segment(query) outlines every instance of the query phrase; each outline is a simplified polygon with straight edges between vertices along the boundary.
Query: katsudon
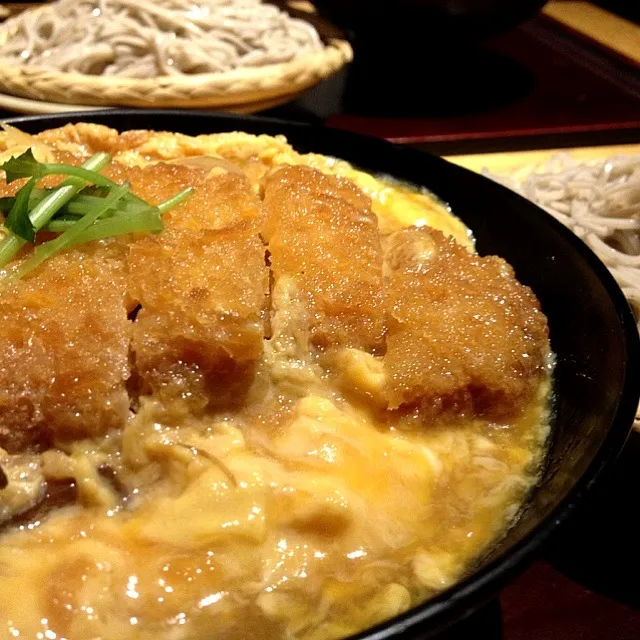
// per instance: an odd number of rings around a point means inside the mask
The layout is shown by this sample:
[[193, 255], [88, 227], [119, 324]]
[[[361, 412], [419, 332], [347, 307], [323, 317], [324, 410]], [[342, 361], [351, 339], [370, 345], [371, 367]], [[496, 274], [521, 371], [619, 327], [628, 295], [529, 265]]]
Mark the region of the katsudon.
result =
[[510, 526], [538, 475], [549, 429], [550, 384], [553, 364], [546, 319], [535, 296], [501, 257], [477, 255], [472, 233], [446, 206], [426, 191], [362, 171], [338, 159], [296, 152], [283, 138], [237, 132], [192, 137], [168, 132], [124, 131], [80, 123], [30, 136], [8, 126], [0, 137], [0, 208], [4, 213], [0, 257], [0, 638], [185, 640], [289, 638], [319, 640], [347, 637], [407, 610], [457, 582]]

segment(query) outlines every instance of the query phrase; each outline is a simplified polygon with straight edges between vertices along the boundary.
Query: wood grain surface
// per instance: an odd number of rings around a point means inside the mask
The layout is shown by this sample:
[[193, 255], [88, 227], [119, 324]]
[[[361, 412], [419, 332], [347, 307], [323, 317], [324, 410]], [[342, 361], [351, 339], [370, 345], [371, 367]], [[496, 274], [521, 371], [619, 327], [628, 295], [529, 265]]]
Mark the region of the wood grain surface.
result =
[[445, 158], [458, 165], [479, 173], [485, 168], [492, 172], [500, 174], [511, 173], [520, 173], [543, 163], [547, 161], [556, 154], [567, 153], [577, 161], [586, 161], [603, 160], [620, 155], [629, 156], [640, 154], [640, 144], [631, 144], [627, 145], [603, 145], [603, 146], [521, 151], [515, 152], [464, 155], [450, 156]]
[[[615, 52], [640, 65], [640, 27], [632, 22], [611, 13], [584, 0], [552, 0], [542, 9], [545, 15], [573, 30]], [[634, 3], [638, 0], [629, 0]]]

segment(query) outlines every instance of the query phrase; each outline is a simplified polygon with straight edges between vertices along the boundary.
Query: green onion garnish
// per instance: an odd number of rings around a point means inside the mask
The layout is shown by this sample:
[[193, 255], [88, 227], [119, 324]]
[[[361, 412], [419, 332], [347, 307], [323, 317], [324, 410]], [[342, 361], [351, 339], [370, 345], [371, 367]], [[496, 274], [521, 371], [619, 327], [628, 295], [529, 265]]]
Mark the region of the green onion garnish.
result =
[[126, 216], [119, 216], [99, 220], [81, 234], [72, 242], [70, 246], [74, 246], [101, 239], [134, 233], [157, 233], [163, 230], [163, 223], [161, 215], [157, 212], [150, 211], [134, 213]]
[[[28, 218], [34, 231], [38, 231], [51, 220], [58, 210], [83, 188], [87, 183], [79, 178], [71, 177], [66, 180], [57, 188], [53, 190], [30, 211], [23, 212], [23, 217]], [[16, 254], [29, 239], [23, 237], [13, 229], [8, 228], [10, 233], [0, 243], [0, 268], [4, 267]], [[29, 165], [33, 154], [29, 150], [17, 158], [12, 158], [0, 166], [6, 173], [6, 166], [10, 163], [11, 174], [7, 173], [7, 183], [17, 179], [16, 172], [22, 167], [16, 161], [26, 155], [25, 165]], [[86, 169], [93, 170], [100, 170], [109, 163], [110, 157], [106, 154], [100, 153], [95, 155], [82, 166]], [[24, 218], [20, 223], [19, 228], [28, 226]]]
[[[57, 163], [39, 163], [29, 149], [20, 156], [7, 160], [0, 168], [5, 171], [7, 184], [19, 179], [29, 178], [27, 182], [14, 197], [0, 198], [0, 213], [6, 215], [4, 226], [5, 236], [0, 242], [0, 269], [7, 265], [25, 243], [36, 241], [38, 232], [59, 233], [58, 237], [36, 247], [33, 253], [17, 271], [4, 277], [12, 280], [22, 277], [60, 250], [101, 239], [133, 233], [157, 233], [163, 230], [162, 214], [179, 204], [192, 193], [192, 188], [184, 189], [158, 206], [153, 206], [131, 193], [128, 185], [120, 185], [97, 173], [111, 161], [110, 155], [98, 153], [80, 167]], [[36, 187], [37, 182], [47, 175], [63, 175], [69, 177], [57, 187], [48, 189]]]
[[63, 249], [67, 247], [77, 239], [79, 235], [92, 225], [111, 205], [119, 200], [128, 192], [130, 188], [128, 184], [123, 184], [113, 189], [100, 206], [96, 207], [92, 212], [87, 214], [73, 224], [65, 231], [56, 238], [41, 245], [37, 246], [29, 258], [12, 277], [12, 279], [19, 279], [34, 269], [47, 259]]
[[29, 242], [35, 242], [35, 230], [29, 215], [29, 203], [31, 195], [37, 181], [37, 177], [32, 177], [17, 194], [16, 197], [5, 222], [6, 227], [12, 231], [19, 237]]
[[157, 207], [161, 214], [165, 213], [179, 204], [187, 198], [192, 192], [194, 188], [185, 188], [176, 194], [176, 195], [162, 203], [160, 203]]

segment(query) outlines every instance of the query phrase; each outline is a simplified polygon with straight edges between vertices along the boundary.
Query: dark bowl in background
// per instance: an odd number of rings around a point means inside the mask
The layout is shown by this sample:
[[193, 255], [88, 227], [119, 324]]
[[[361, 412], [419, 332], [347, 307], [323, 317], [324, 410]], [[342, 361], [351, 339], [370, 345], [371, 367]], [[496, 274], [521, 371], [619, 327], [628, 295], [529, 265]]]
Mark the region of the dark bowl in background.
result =
[[607, 269], [580, 240], [549, 215], [516, 194], [484, 178], [422, 152], [378, 140], [321, 127], [242, 116], [214, 115], [200, 112], [117, 110], [16, 118], [9, 121], [30, 133], [79, 121], [101, 123], [122, 130], [138, 128], [167, 130], [195, 134], [242, 130], [250, 133], [283, 134], [301, 152], [314, 152], [341, 157], [370, 172], [387, 174], [427, 188], [443, 199], [474, 232], [480, 254], [498, 254], [512, 264], [519, 279], [535, 291], [549, 320], [552, 349], [557, 357], [554, 385], [555, 406], [549, 452], [542, 476], [514, 526], [468, 574], [461, 582], [424, 604], [395, 619], [357, 636], [359, 640], [405, 639], [422, 640], [435, 637], [485, 604], [504, 584], [520, 572], [601, 481], [604, 469], [617, 457], [629, 433], [640, 394], [640, 346], [635, 322], [626, 300]]
[[340, 27], [352, 30], [357, 36], [378, 38], [380, 46], [384, 48], [388, 41], [401, 41], [403, 37], [418, 37], [428, 46], [430, 41], [439, 45], [451, 39], [462, 40], [485, 38], [508, 30], [534, 16], [548, 0], [314, 0], [314, 4], [322, 15]]

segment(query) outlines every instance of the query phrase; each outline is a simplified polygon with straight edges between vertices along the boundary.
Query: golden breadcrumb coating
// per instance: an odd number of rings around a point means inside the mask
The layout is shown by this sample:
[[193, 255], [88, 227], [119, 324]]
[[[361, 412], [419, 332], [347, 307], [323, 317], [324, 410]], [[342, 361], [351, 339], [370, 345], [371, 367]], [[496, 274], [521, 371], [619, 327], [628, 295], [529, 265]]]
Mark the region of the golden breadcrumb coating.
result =
[[390, 237], [387, 249], [385, 266], [389, 274], [388, 289], [389, 328], [384, 366], [387, 376], [387, 393], [390, 408], [419, 406], [431, 415], [443, 412], [504, 415], [523, 407], [539, 386], [548, 348], [548, 327], [538, 302], [531, 290], [517, 281], [511, 267], [502, 258], [473, 255], [440, 232], [424, 227], [400, 231]]
[[142, 168], [115, 168], [121, 175], [131, 182], [133, 191], [147, 201], [155, 203], [168, 198], [184, 187], [195, 186], [193, 194], [165, 216], [166, 229], [160, 235], [144, 237], [129, 245], [127, 264], [129, 274], [129, 296], [142, 307], [136, 316], [132, 348], [140, 390], [163, 398], [166, 404], [183, 399], [192, 411], [240, 400], [239, 388], [248, 386], [256, 361], [262, 353], [263, 330], [262, 317], [269, 276], [264, 261], [265, 248], [257, 233], [262, 217], [262, 204], [243, 176], [230, 173], [211, 175], [199, 169], [160, 163]]
[[191, 411], [242, 399], [241, 391], [250, 381], [256, 362], [262, 353], [263, 337], [262, 314], [268, 282], [268, 274], [264, 261], [264, 246], [248, 224], [221, 230], [206, 230], [195, 233], [167, 230], [157, 236], [147, 236], [131, 245], [127, 263], [130, 275], [130, 295], [142, 305], [134, 324], [133, 352], [137, 374], [140, 378], [143, 392], [152, 392], [166, 401], [187, 400]]
[[280, 277], [292, 278], [306, 300], [310, 317], [311, 341], [318, 346], [351, 346], [371, 350], [382, 349], [384, 337], [384, 304], [382, 292], [382, 255], [375, 215], [371, 212], [369, 199], [350, 181], [323, 174], [310, 168], [296, 166], [280, 168], [267, 178], [265, 188], [266, 223], [263, 232], [269, 247], [271, 267], [276, 283]]
[[[462, 242], [464, 246], [426, 226], [388, 234], [424, 209], [419, 198], [409, 207], [410, 194], [388, 186], [398, 197], [383, 196], [377, 179], [327, 157], [297, 154], [283, 139], [234, 133], [193, 137], [165, 132], [133, 131], [121, 133], [102, 125], [76, 124], [41, 133], [36, 137], [58, 161], [79, 164], [98, 150], [115, 156], [103, 173], [117, 182], [129, 181], [134, 193], [155, 205], [186, 187], [195, 189], [189, 198], [164, 215], [165, 231], [156, 235], [127, 236], [57, 256], [32, 275], [0, 292], [0, 309], [6, 322], [0, 329], [0, 445], [15, 450], [34, 443], [103, 432], [124, 422], [129, 401], [126, 393], [155, 395], [166, 406], [180, 404], [190, 413], [242, 401], [263, 353], [265, 310], [272, 307], [266, 333], [281, 352], [293, 335], [309, 364], [317, 349], [358, 358], [376, 356], [376, 406], [428, 415], [506, 415], [524, 406], [539, 385], [548, 352], [547, 325], [534, 295], [517, 281], [510, 267], [498, 257], [481, 258], [471, 253], [468, 232], [439, 219], [435, 208], [426, 217]], [[101, 344], [73, 331], [81, 324], [102, 327], [91, 335], [100, 337]], [[12, 195], [23, 181], [0, 185], [0, 195]], [[69, 383], [73, 366], [79, 366], [77, 379]], [[47, 187], [58, 183], [60, 176], [46, 178]], [[72, 358], [76, 338], [81, 359]], [[99, 410], [93, 407], [99, 396], [106, 400]], [[367, 193], [373, 196], [382, 230]], [[103, 359], [98, 345], [106, 345]]]
[[262, 213], [261, 201], [252, 191], [247, 179], [241, 175], [233, 173], [220, 173], [213, 175], [204, 170], [185, 166], [161, 163], [140, 167], [128, 167], [113, 163], [102, 172], [117, 183], [126, 180], [131, 183], [132, 192], [151, 204], [156, 205], [170, 198], [184, 188], [193, 188], [192, 194], [180, 204], [166, 213], [163, 218], [167, 228], [179, 229], [184, 231], [197, 232], [203, 229], [220, 229], [247, 220], [253, 220], [257, 223]]
[[239, 131], [191, 136], [167, 131], [131, 130], [120, 133], [102, 125], [79, 123], [39, 133], [35, 138], [39, 145], [45, 143], [58, 151], [86, 157], [98, 151], [106, 151], [114, 156], [115, 161], [130, 166], [144, 166], [150, 163], [180, 161], [211, 157], [227, 161], [243, 172], [257, 191], [263, 178], [274, 167], [285, 165], [299, 165], [311, 167], [326, 174], [342, 177], [350, 181], [371, 198], [371, 209], [378, 219], [380, 234], [385, 236], [394, 231], [413, 225], [427, 225], [455, 238], [463, 246], [473, 248], [473, 238], [468, 228], [448, 210], [447, 206], [432, 195], [410, 186], [388, 181], [360, 170], [342, 160], [314, 153], [300, 154], [281, 136], [254, 135]]
[[89, 156], [98, 152], [112, 153], [119, 140], [119, 134], [116, 130], [103, 125], [99, 125], [91, 123], [78, 123], [76, 124], [68, 124], [62, 127], [42, 131], [35, 136], [39, 141], [58, 150], [78, 156]]
[[[196, 188], [190, 197], [165, 216], [166, 230], [157, 236], [125, 237], [108, 245], [95, 244], [83, 252], [68, 252], [44, 264], [34, 276], [18, 282], [0, 294], [0, 300], [5, 320], [0, 331], [0, 350], [4, 355], [0, 386], [0, 446], [14, 451], [34, 442], [43, 445], [54, 437], [79, 437], [103, 432], [124, 423], [130, 403], [124, 386], [128, 376], [129, 340], [137, 365], [136, 381], [146, 390], [161, 388], [173, 398], [178, 388], [206, 407], [213, 393], [217, 402], [227, 399], [240, 380], [248, 381], [255, 359], [260, 356], [263, 336], [261, 320], [267, 282], [263, 245], [257, 235], [263, 205], [242, 175], [227, 173], [212, 175], [203, 170], [168, 164], [149, 165], [143, 168], [112, 164], [103, 173], [118, 182], [129, 181], [135, 194], [155, 205], [187, 186]], [[90, 322], [116, 333], [103, 339], [104, 361], [92, 361], [86, 350], [100, 351], [100, 343], [73, 332], [75, 326], [85, 326]], [[79, 365], [78, 385], [74, 391], [64, 391], [75, 365]], [[127, 322], [127, 313], [139, 303], [143, 305], [135, 323]], [[111, 341], [116, 341], [122, 365], [114, 365]], [[169, 358], [175, 358], [173, 383], [167, 384]], [[78, 358], [72, 358], [73, 348], [61, 349], [57, 341], [76, 345]], [[63, 152], [55, 152], [63, 161], [81, 161]], [[105, 408], [97, 411], [90, 402], [99, 403], [101, 396]], [[16, 184], [5, 186], [7, 193], [15, 192]], [[52, 177], [45, 182], [55, 184], [60, 178]], [[63, 409], [66, 397], [68, 416]]]
[[1, 285], [0, 298], [0, 446], [10, 451], [18, 451], [29, 445], [49, 442], [54, 438], [76, 438], [95, 435], [123, 425], [128, 414], [129, 404], [125, 383], [129, 373], [128, 353], [131, 329], [124, 302], [126, 278], [121, 263], [106, 252], [81, 251], [73, 250], [49, 260], [34, 273], [11, 285]]

